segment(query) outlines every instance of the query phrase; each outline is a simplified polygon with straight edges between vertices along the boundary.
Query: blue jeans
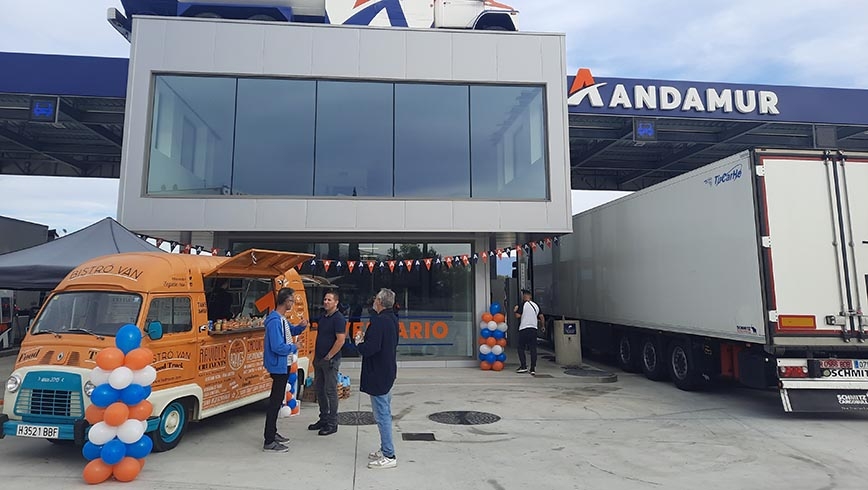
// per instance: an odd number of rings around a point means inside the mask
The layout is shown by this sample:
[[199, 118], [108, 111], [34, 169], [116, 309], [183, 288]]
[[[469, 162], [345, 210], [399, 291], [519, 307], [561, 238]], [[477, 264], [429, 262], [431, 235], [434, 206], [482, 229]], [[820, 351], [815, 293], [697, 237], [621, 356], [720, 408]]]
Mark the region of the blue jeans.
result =
[[381, 443], [380, 449], [383, 455], [390, 458], [395, 458], [395, 453], [392, 435], [391, 396], [391, 391], [383, 395], [376, 396], [370, 395], [374, 419], [376, 420], [380, 435]]

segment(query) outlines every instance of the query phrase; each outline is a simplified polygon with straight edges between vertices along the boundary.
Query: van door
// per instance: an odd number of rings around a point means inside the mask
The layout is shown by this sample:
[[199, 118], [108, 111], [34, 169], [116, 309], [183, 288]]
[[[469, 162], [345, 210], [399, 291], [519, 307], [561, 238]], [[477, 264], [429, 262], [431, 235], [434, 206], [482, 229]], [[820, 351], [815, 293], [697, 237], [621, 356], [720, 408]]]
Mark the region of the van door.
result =
[[154, 353], [154, 366], [157, 371], [157, 378], [153, 385], [154, 389], [191, 382], [196, 378], [198, 358], [197, 333], [193, 327], [192, 298], [188, 295], [161, 295], [152, 297], [147, 310], [145, 326], [157, 320], [163, 325], [163, 337], [158, 340], [151, 340], [148, 346]]

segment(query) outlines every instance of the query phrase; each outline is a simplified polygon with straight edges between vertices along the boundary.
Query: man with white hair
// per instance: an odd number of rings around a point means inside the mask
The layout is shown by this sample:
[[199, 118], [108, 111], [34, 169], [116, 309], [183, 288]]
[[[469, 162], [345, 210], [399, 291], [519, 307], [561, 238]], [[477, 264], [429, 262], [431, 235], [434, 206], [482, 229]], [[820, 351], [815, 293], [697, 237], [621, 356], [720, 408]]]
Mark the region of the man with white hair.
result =
[[397, 317], [394, 312], [395, 294], [392, 290], [383, 288], [376, 294], [373, 307], [376, 313], [367, 329], [356, 334], [356, 343], [362, 359], [360, 390], [370, 395], [373, 414], [378, 426], [381, 441], [379, 449], [370, 453], [368, 468], [375, 469], [396, 467], [397, 463], [392, 435], [391, 392], [397, 373], [397, 347], [399, 334]]

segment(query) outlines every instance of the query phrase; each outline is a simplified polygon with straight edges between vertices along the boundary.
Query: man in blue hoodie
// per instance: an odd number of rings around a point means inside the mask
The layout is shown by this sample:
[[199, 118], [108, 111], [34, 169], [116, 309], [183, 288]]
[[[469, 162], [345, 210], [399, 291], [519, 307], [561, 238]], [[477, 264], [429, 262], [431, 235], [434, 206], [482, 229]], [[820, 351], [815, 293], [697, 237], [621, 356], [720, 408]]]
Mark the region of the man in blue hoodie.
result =
[[277, 433], [277, 417], [285, 396], [290, 364], [288, 356], [298, 351], [291, 338], [302, 333], [308, 324], [306, 319], [302, 319], [298, 326], [291, 325], [285, 318], [285, 313], [293, 307], [295, 300], [294, 290], [290, 288], [281, 288], [277, 295], [275, 310], [268, 315], [265, 321], [265, 342], [263, 357], [263, 365], [270, 374], [273, 381], [266, 414], [263, 450], [267, 452], [288, 452], [288, 447], [282, 444], [290, 440]]
[[379, 429], [381, 444], [379, 449], [369, 454], [368, 469], [395, 468], [397, 464], [392, 435], [391, 392], [397, 373], [397, 346], [399, 337], [398, 320], [393, 308], [395, 301], [395, 294], [392, 290], [383, 288], [379, 291], [375, 298], [373, 307], [376, 312], [364, 333], [360, 331], [356, 336], [357, 347], [362, 359], [360, 390], [370, 395], [373, 414]]

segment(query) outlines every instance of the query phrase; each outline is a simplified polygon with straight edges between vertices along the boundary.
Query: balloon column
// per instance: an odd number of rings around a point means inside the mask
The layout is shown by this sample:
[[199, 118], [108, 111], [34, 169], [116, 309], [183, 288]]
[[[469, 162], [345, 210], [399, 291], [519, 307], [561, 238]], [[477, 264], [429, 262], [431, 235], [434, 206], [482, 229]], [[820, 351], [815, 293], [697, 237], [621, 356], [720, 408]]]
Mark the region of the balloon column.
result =
[[296, 344], [292, 344], [294, 352], [290, 354], [291, 363], [287, 382], [285, 403], [281, 408], [278, 414], [280, 418], [288, 417], [300, 414], [300, 400], [296, 398], [298, 383], [298, 357]]
[[500, 303], [496, 302], [491, 304], [489, 311], [481, 315], [479, 346], [479, 352], [480, 368], [483, 370], [489, 370], [500, 371], [504, 368], [504, 364], [506, 360], [506, 355], [504, 350], [506, 346], [506, 337], [507, 326], [504, 315], [501, 311], [501, 307]]
[[156, 371], [152, 365], [153, 354], [149, 349], [140, 347], [142, 336], [140, 330], [134, 324], [127, 324], [118, 331], [115, 338], [115, 347], [104, 348], [94, 357], [97, 365], [92, 371], [90, 380], [95, 386], [91, 395], [91, 404], [86, 411], [86, 419], [91, 424], [82, 453], [89, 462], [83, 470], [83, 478], [89, 484], [101, 483], [113, 476], [118, 481], [126, 482], [134, 480], [144, 465], [144, 459], [152, 450], [153, 442], [145, 433], [147, 429], [147, 420], [153, 409], [152, 405], [147, 399], [151, 392], [151, 385], [156, 378]]

